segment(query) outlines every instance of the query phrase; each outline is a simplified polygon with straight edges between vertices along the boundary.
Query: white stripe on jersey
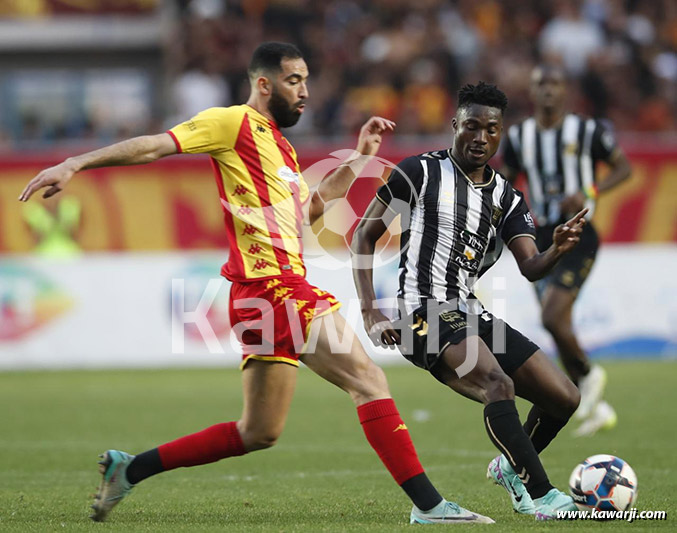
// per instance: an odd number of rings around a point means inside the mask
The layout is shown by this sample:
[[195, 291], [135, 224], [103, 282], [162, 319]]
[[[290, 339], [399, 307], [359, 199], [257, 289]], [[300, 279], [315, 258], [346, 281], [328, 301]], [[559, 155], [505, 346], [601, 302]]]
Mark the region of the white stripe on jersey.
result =
[[515, 195], [513, 199], [510, 207], [508, 211], [505, 215], [505, 217], [508, 217], [517, 206], [519, 203], [521, 199], [518, 195]]
[[564, 180], [564, 194], [567, 196], [574, 194], [579, 190], [578, 173], [578, 152], [581, 147], [578, 147], [578, 133], [580, 121], [579, 117], [573, 114], [568, 114], [563, 121], [562, 130], [562, 147], [561, 145]]
[[556, 142], [557, 144], [556, 129], [548, 129], [541, 132], [542, 158], [544, 174], [550, 179], [557, 174], [557, 149]]
[[[440, 301], [446, 301], [446, 283], [447, 267], [451, 254], [453, 243], [453, 233], [448, 233], [438, 234], [438, 243], [435, 250], [435, 254], [431, 263], [433, 297]], [[440, 170], [439, 205], [440, 211], [444, 210], [446, 212], [444, 216], [449, 216], [453, 225], [456, 215], [456, 169], [450, 159], [445, 159], [440, 162]]]
[[537, 217], [541, 218], [546, 215], [543, 211], [543, 192], [541, 178], [538, 168], [536, 157], [537, 127], [535, 118], [531, 117], [523, 122], [522, 131], [522, 145], [523, 164], [526, 170], [530, 188], [532, 204], [537, 211]]
[[[495, 188], [492, 192], [492, 205], [502, 205], [502, 201], [506, 188], [507, 182], [503, 179], [497, 179]], [[492, 224], [491, 227], [495, 234], [495, 229]]]
[[[466, 225], [464, 229], [474, 234], [478, 234], [482, 211], [483, 199], [483, 189], [467, 184], [465, 178], [461, 185], [467, 187], [468, 193], [468, 204]], [[475, 309], [469, 309], [467, 304], [469, 295], [472, 287], [476, 281], [476, 274], [472, 277], [470, 271], [460, 267], [457, 279], [459, 290], [459, 309], [464, 312], [479, 312]]]
[[[586, 122], [582, 153], [581, 154], [581, 181], [584, 191], [590, 189], [594, 184], [594, 167], [591, 153], [592, 145], [592, 140], [595, 128], [595, 121], [589, 118]], [[593, 214], [595, 205], [594, 199], [587, 198], [584, 206], [589, 209], [586, 219], [590, 220]]]
[[407, 312], [409, 315], [421, 305], [421, 295], [418, 288], [418, 265], [422, 239], [424, 228], [425, 208], [422, 200], [425, 196], [428, 183], [428, 161], [420, 161], [423, 168], [424, 176], [419, 198], [412, 210], [410, 225], [409, 245], [408, 247], [405, 266], [406, 270], [406, 274], [404, 282], [404, 299]]

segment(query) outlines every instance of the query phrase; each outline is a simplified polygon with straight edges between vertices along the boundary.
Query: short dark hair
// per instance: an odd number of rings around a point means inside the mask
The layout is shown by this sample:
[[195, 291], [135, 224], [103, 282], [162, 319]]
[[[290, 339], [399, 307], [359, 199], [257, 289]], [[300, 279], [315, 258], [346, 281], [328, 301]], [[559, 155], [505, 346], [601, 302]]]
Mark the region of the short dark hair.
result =
[[249, 76], [253, 77], [261, 71], [272, 72], [279, 72], [281, 69], [281, 63], [283, 59], [295, 59], [303, 57], [301, 51], [293, 44], [278, 42], [264, 42], [257, 47], [252, 56], [248, 69]]
[[504, 114], [508, 104], [508, 100], [505, 94], [494, 85], [481, 81], [476, 85], [468, 84], [462, 87], [458, 93], [458, 109], [466, 108], [473, 104], [482, 105], [497, 108]]

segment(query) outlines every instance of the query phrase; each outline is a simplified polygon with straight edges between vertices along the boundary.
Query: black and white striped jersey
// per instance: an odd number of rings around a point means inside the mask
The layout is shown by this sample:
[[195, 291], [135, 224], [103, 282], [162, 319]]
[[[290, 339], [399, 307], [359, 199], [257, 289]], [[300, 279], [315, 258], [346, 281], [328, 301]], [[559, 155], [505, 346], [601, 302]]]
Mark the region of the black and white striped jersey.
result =
[[450, 150], [425, 153], [405, 159], [392, 171], [388, 180], [377, 192], [378, 199], [401, 216], [402, 231], [398, 297], [403, 301], [407, 314], [411, 314], [431, 298], [439, 302], [452, 302], [457, 299], [458, 310], [479, 315], [484, 310], [472, 293], [472, 285], [498, 258], [502, 249], [502, 242], [508, 243], [520, 236], [535, 237], [535, 227], [524, 198], [501, 176], [487, 165], [483, 184], [474, 184], [451, 158]]
[[[554, 225], [563, 222], [567, 214], [560, 213], [560, 203], [564, 197], [592, 188], [596, 181], [595, 171], [596, 163], [601, 160], [608, 161], [617, 146], [612, 134], [600, 121], [590, 118], [585, 118], [575, 114], [567, 114], [558, 127], [543, 130], [538, 126], [535, 118], [531, 117], [509, 128], [504, 140], [503, 158], [505, 165], [517, 172], [525, 172], [528, 180], [530, 206], [539, 225]], [[587, 219], [592, 216], [595, 205], [594, 200], [588, 199], [585, 206], [590, 210]]]

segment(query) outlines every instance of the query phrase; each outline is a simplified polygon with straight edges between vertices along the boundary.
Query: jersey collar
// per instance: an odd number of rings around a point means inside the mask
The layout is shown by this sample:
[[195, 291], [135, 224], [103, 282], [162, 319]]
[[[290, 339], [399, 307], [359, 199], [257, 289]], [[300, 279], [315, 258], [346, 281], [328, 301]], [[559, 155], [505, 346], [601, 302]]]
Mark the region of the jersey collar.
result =
[[489, 179], [482, 183], [476, 183], [470, 179], [453, 157], [451, 153], [451, 148], [447, 149], [447, 153], [454, 166], [461, 174], [473, 187], [478, 188], [483, 188], [488, 186], [492, 184], [495, 178], [495, 171], [488, 165], [485, 166], [484, 174], [486, 179], [487, 171], [489, 171], [490, 175]]

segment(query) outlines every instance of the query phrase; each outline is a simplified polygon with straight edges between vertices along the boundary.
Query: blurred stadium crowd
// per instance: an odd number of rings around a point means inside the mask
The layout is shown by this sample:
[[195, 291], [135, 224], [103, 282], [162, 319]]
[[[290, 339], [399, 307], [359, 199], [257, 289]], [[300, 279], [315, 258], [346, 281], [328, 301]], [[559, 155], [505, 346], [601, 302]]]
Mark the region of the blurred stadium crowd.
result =
[[[619, 131], [662, 132], [674, 130], [677, 123], [677, 3], [673, 0], [416, 0], [330, 0], [169, 0], [171, 21], [160, 50], [161, 83], [152, 83], [123, 71], [117, 81], [110, 70], [104, 83], [95, 84], [100, 104], [85, 107], [79, 119], [86, 127], [65, 123], [49, 130], [35, 115], [25, 111], [19, 120], [7, 121], [0, 112], [0, 126], [7, 144], [30, 140], [46, 143], [83, 136], [98, 141], [165, 128], [207, 107], [243, 102], [249, 91], [245, 70], [252, 49], [263, 40], [281, 40], [297, 43], [306, 56], [311, 72], [311, 104], [293, 133], [295, 137], [340, 136], [354, 131], [369, 114], [380, 114], [398, 122], [398, 134], [438, 134], [447, 132], [456, 92], [463, 83], [484, 80], [496, 83], [510, 96], [508, 123], [529, 113], [528, 85], [531, 67], [543, 60], [562, 62], [571, 79], [571, 108], [591, 116], [610, 118]], [[144, 0], [158, 9], [166, 9], [165, 2]], [[104, 118], [115, 119], [119, 126], [114, 132]], [[75, 115], [64, 111], [59, 120], [68, 122]], [[32, 107], [23, 92], [24, 109]], [[115, 111], [101, 109], [116, 105]]]

